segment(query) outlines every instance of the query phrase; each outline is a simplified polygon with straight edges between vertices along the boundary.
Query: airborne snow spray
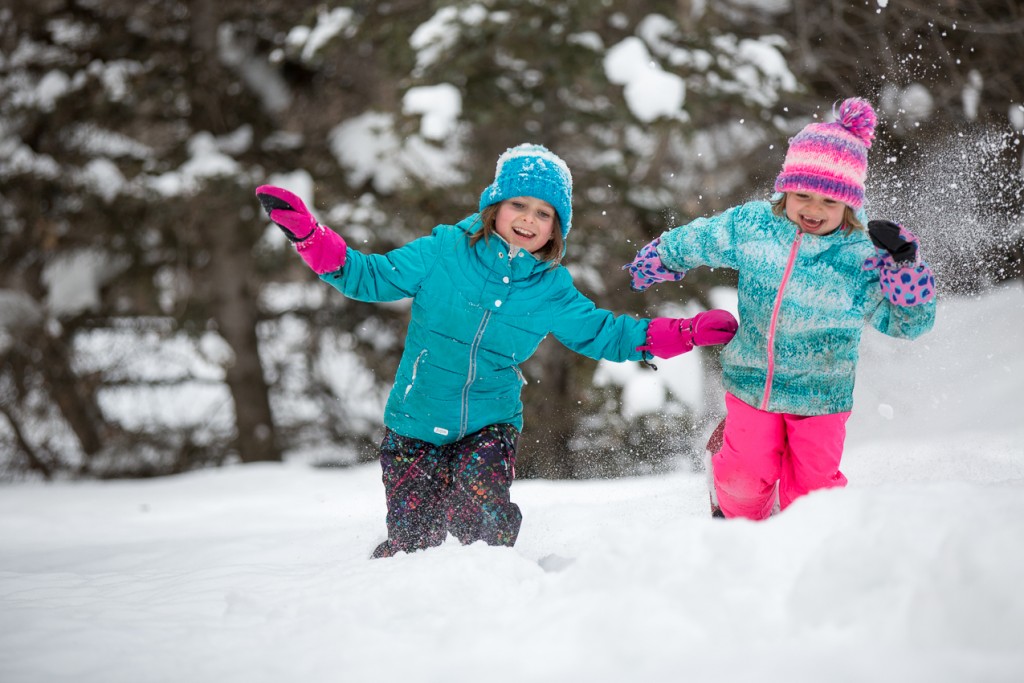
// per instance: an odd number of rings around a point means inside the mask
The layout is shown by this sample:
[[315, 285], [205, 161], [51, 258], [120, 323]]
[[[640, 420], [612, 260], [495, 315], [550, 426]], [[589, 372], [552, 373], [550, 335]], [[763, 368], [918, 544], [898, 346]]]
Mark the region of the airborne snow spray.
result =
[[920, 237], [923, 255], [935, 271], [937, 289], [940, 294], [971, 293], [987, 289], [997, 280], [1010, 277], [1013, 273], [999, 272], [1000, 257], [1024, 240], [1024, 220], [1021, 213], [1024, 202], [1024, 178], [1019, 164], [1022, 148], [1022, 133], [1015, 131], [975, 130], [936, 137], [915, 148], [890, 140], [885, 141], [886, 156], [872, 155], [868, 177], [868, 204], [866, 208], [869, 218], [888, 219], [903, 223]]

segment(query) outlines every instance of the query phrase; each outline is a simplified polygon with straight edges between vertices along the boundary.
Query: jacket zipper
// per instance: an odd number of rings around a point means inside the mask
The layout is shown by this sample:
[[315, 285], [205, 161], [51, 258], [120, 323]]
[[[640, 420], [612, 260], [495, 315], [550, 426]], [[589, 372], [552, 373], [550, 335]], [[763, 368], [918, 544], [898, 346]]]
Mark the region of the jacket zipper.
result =
[[[460, 425], [458, 439], [463, 439], [468, 429], [468, 414], [469, 392], [476, 375], [477, 355], [482, 341], [483, 335], [492, 314], [491, 310], [486, 310], [483, 315], [479, 326], [470, 348], [466, 382], [462, 391], [460, 411]], [[510, 270], [515, 255], [511, 247], [507, 252], [507, 262]], [[525, 383], [525, 379], [520, 372], [520, 377]]]
[[764, 392], [760, 408], [762, 410], [768, 410], [773, 380], [775, 359], [774, 345], [778, 318], [785, 289], [791, 276], [801, 242], [803, 233], [798, 232], [791, 247], [789, 258], [774, 301], [767, 341], [767, 371]]
[[481, 344], [483, 335], [492, 312], [488, 309], [483, 315], [479, 326], [470, 348], [466, 382], [462, 392], [460, 412], [460, 425], [458, 439], [462, 439], [466, 434], [468, 427], [468, 403], [470, 387], [475, 379], [476, 372], [477, 356], [478, 351]]

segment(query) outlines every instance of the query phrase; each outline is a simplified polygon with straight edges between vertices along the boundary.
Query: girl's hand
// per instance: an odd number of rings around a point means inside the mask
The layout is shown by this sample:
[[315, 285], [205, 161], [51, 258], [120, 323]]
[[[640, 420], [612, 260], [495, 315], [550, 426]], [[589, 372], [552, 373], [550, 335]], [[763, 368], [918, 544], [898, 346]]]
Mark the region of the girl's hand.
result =
[[298, 196], [283, 188], [267, 185], [256, 188], [256, 195], [271, 220], [280, 227], [294, 244], [301, 257], [312, 270], [320, 275], [340, 270], [346, 264], [347, 246], [343, 238], [328, 227], [318, 223]]
[[685, 276], [685, 272], [678, 272], [670, 270], [663, 265], [657, 251], [661, 239], [656, 239], [640, 249], [633, 261], [622, 268], [629, 271], [631, 276], [631, 290], [636, 291], [643, 291], [656, 283], [666, 281], [679, 281]]
[[690, 351], [695, 346], [705, 346], [729, 343], [739, 326], [732, 314], [725, 310], [716, 309], [695, 315], [692, 319], [657, 318], [650, 321], [645, 345], [636, 348], [661, 358], [671, 358]]
[[268, 185], [262, 185], [256, 189], [256, 196], [271, 220], [284, 231], [289, 240], [296, 242], [300, 242], [310, 237], [315, 230], [318, 224], [316, 220], [298, 196], [284, 188]]
[[917, 257], [918, 247], [917, 238], [911, 233], [900, 225], [889, 220], [873, 220], [868, 222], [868, 235], [877, 249], [887, 252], [898, 266], [917, 265]]
[[935, 293], [934, 275], [929, 266], [921, 260], [918, 239], [906, 228], [890, 221], [874, 220], [868, 223], [868, 233], [876, 249], [876, 255], [866, 260], [863, 266], [864, 270], [878, 270], [882, 292], [891, 303], [898, 306], [909, 307], [928, 303], [934, 299]]

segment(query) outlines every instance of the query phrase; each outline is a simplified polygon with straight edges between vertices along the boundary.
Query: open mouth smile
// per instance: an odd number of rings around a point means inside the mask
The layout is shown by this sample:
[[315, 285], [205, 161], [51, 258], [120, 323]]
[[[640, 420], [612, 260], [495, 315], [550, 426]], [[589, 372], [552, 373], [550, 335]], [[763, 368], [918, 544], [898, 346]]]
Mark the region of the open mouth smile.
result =
[[512, 230], [516, 235], [528, 240], [536, 237], [536, 233], [532, 232], [521, 227], [513, 227]]
[[824, 223], [824, 219], [820, 219], [812, 218], [807, 216], [801, 215], [801, 220], [804, 225], [809, 229], [814, 230], [820, 228]]

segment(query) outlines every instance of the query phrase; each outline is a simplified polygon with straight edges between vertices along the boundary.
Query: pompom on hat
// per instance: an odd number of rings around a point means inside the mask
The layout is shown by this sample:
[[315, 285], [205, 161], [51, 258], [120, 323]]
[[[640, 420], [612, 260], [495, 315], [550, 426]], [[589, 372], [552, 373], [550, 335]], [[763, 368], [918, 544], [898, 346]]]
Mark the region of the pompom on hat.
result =
[[572, 177], [566, 162], [542, 145], [525, 143], [509, 149], [499, 156], [496, 166], [495, 180], [481, 193], [479, 205], [481, 211], [488, 206], [512, 197], [525, 196], [540, 199], [552, 205], [559, 217], [562, 237], [567, 237], [572, 222]]
[[775, 182], [775, 190], [779, 192], [803, 191], [819, 193], [843, 203], [858, 211], [862, 209], [864, 201], [864, 185], [867, 172], [867, 152], [874, 139], [877, 116], [870, 103], [862, 98], [851, 98], [842, 101], [834, 122], [809, 124], [791, 139], [782, 170]]

